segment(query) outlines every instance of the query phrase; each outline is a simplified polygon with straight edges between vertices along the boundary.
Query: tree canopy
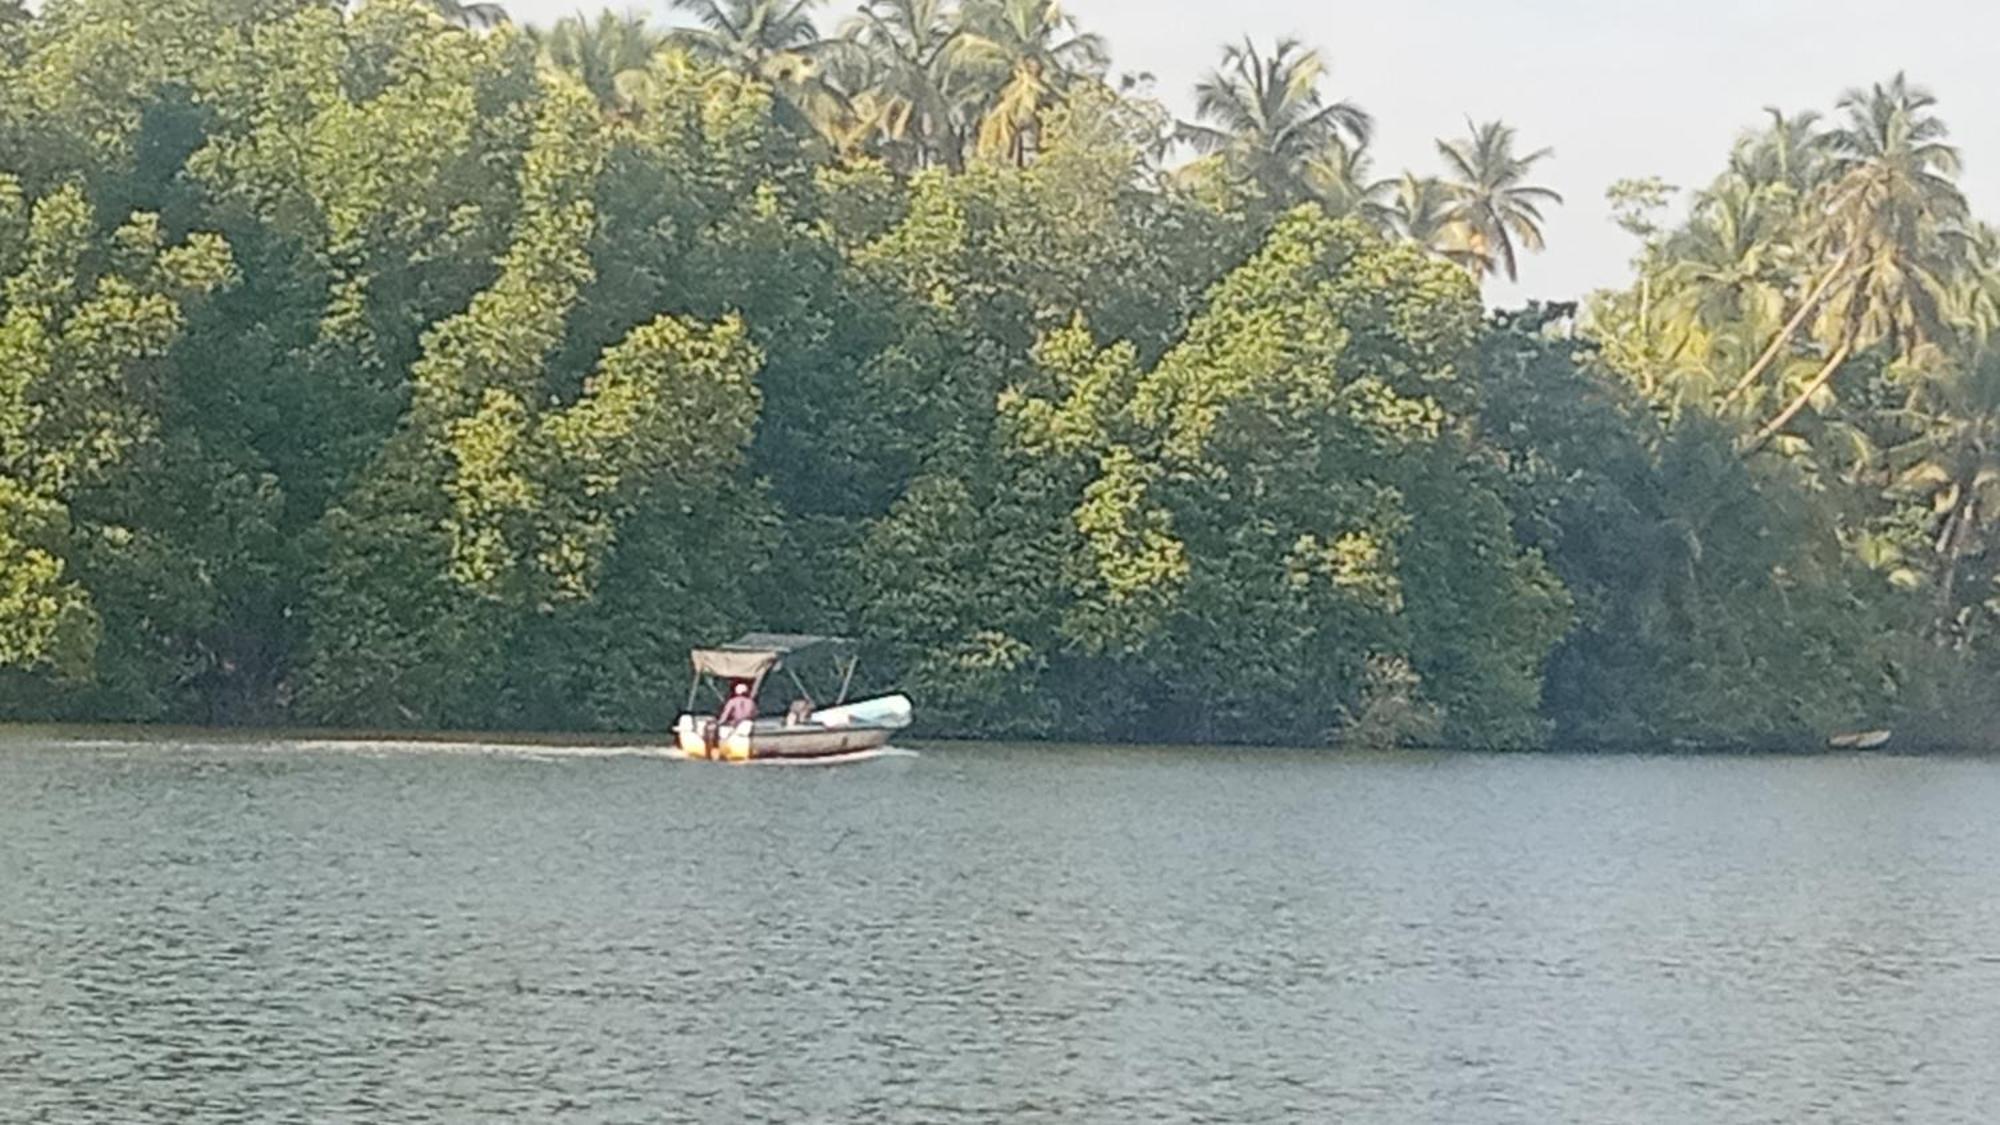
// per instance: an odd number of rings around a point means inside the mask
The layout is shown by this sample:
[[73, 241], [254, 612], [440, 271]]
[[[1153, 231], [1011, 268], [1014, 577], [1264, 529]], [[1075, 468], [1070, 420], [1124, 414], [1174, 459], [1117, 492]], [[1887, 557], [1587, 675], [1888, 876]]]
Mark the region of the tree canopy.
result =
[[1676, 218], [1667, 184], [1633, 180], [1613, 200], [1641, 246], [1630, 288], [1494, 315], [1480, 301], [1485, 277], [1529, 273], [1557, 195], [1538, 181], [1551, 155], [1494, 121], [1438, 142], [1438, 171], [1377, 176], [1373, 117], [1306, 43], [1229, 44], [1182, 122], [1113, 68], [1109, 45], [1051, 0], [869, 0], [830, 33], [810, 1], [687, 0], [680, 31], [608, 13], [516, 28], [493, 5], [377, 0], [348, 8], [290, 0], [53, 0], [38, 11], [0, 4], [0, 716], [158, 721], [660, 730], [680, 703], [686, 648], [758, 626], [862, 637], [869, 676], [911, 691], [931, 732], [1084, 738], [1511, 747], [1797, 743], [1847, 726], [1982, 715], [2000, 618], [2000, 239], [1970, 217], [1935, 100], [1903, 77], [1842, 95], [1828, 115], [1771, 111]]

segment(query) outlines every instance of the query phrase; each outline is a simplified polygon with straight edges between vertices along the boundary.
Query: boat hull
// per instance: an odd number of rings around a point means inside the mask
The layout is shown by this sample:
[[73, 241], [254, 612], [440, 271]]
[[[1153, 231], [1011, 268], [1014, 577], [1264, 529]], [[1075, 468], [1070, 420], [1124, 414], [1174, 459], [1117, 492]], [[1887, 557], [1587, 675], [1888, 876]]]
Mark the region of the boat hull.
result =
[[763, 767], [827, 767], [859, 763], [887, 757], [915, 756], [915, 752], [900, 750], [887, 746], [808, 757], [766, 757], [741, 760], [711, 759], [705, 756], [690, 755], [673, 746], [663, 751], [664, 755], [673, 761], [690, 762], [720, 761], [724, 764]]
[[894, 732], [893, 728], [869, 726], [824, 727], [815, 725], [741, 728], [721, 733], [711, 744], [703, 727], [684, 725], [677, 731], [677, 750], [686, 759], [740, 762], [755, 761], [832, 759], [883, 748]]

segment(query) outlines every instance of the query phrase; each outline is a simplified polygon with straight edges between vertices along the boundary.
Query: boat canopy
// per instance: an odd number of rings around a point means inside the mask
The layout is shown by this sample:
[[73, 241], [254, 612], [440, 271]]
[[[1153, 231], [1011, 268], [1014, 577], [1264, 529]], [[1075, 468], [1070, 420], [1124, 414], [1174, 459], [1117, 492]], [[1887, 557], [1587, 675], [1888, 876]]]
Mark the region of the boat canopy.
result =
[[692, 650], [691, 657], [696, 673], [737, 680], [760, 680], [788, 656], [811, 649], [849, 646], [853, 642], [837, 637], [801, 634], [749, 633], [724, 646]]

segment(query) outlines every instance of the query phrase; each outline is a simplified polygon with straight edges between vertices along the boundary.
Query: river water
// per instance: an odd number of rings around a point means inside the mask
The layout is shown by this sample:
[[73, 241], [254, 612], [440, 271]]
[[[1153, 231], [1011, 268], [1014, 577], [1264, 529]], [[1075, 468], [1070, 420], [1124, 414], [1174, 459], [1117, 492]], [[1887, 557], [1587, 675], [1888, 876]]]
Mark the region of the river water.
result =
[[0, 736], [0, 1121], [1534, 1122], [1968, 1122], [2000, 1120], [2000, 762], [1874, 756], [1804, 758], [1530, 757], [960, 746], [840, 768], [736, 768], [585, 748], [13, 734]]

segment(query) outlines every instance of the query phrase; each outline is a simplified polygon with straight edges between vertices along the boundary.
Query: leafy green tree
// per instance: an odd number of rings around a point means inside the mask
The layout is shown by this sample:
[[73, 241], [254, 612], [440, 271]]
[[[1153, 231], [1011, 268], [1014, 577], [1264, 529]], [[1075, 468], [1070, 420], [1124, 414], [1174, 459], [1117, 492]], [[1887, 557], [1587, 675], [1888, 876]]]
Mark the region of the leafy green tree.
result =
[[233, 267], [227, 245], [215, 235], [195, 235], [178, 245], [169, 244], [156, 215], [136, 215], [100, 239], [93, 211], [80, 189], [67, 186], [30, 202], [17, 179], [0, 176], [0, 414], [0, 669], [52, 670], [70, 677], [91, 676], [103, 609], [94, 606], [90, 581], [134, 543], [134, 533], [93, 502], [97, 493], [155, 440], [157, 417], [151, 377], [185, 327], [190, 306], [230, 281]]
[[874, 522], [856, 553], [865, 583], [880, 594], [867, 600], [859, 619], [908, 690], [921, 694], [940, 729], [1046, 736], [1060, 731], [1060, 690], [1049, 674], [1057, 643], [1053, 608], [1064, 595], [1059, 553], [1072, 536], [1061, 511], [1023, 492], [1011, 476], [985, 484], [943, 474], [917, 478], [884, 518]]
[[530, 420], [529, 403], [539, 401], [545, 359], [561, 342], [564, 319], [591, 271], [586, 251], [595, 217], [587, 196], [602, 156], [595, 105], [579, 87], [550, 87], [521, 171], [522, 211], [498, 277], [465, 310], [426, 333], [423, 356], [411, 370], [411, 402], [399, 429], [351, 495], [326, 510], [328, 557], [312, 595], [313, 649], [302, 686], [302, 704], [310, 715], [366, 713], [378, 721], [447, 720], [467, 707], [467, 671], [495, 658], [505, 637], [505, 609], [510, 601], [532, 596], [533, 560], [522, 559], [520, 543], [538, 506], [535, 488], [519, 467], [517, 447]]
[[657, 729], [672, 718], [686, 646], [755, 625], [856, 632], [884, 683], [913, 689], [928, 729], [972, 734], [1454, 745], [1801, 744], [1845, 724], [1981, 723], [2000, 650], [1991, 327], [2000, 322], [1999, 253], [1957, 193], [1957, 161], [1928, 93], [1901, 79], [1845, 97], [1833, 118], [1766, 112], [1672, 223], [1657, 180], [1618, 186], [1616, 221], [1642, 241], [1632, 287], [1485, 320], [1477, 280], [1519, 266], [1553, 200], [1504, 125], [1449, 145], [1444, 179], [1376, 174], [1365, 113], [1324, 99], [1320, 57], [1293, 42], [1232, 48], [1200, 89], [1190, 164], [1167, 167], [1175, 125], [1141, 80], [1110, 82], [1103, 43], [1044, 0], [871, 0], [838, 40], [819, 39], [810, 2], [687, 0], [693, 26], [666, 43], [638, 18], [580, 14], [547, 30], [466, 28], [420, 0], [332, 6], [300, 0], [73, 0], [0, 12], [0, 715], [22, 717]]
[[1487, 337], [1481, 353], [1481, 429], [1505, 457], [1506, 496], [1517, 538], [1545, 558], [1574, 598], [1577, 620], [1550, 658], [1542, 688], [1543, 710], [1556, 721], [1556, 742], [1576, 748], [1653, 747], [1681, 738], [1696, 744], [1797, 745], [1812, 732], [1881, 719], [1900, 705], [1894, 683], [1921, 676], [1881, 642], [1903, 619], [1892, 598], [1863, 599], [1871, 579], [1843, 549], [1823, 511], [1786, 474], [1766, 478], [1734, 456], [1731, 432], [1700, 413], [1685, 414], [1667, 425], [1583, 343], [1547, 334], [1544, 315], [1508, 317]]
[[1208, 306], [1151, 371], [1138, 370], [1129, 349], [1092, 357], [1074, 335], [1048, 352], [1056, 396], [1021, 402], [1021, 433], [1035, 448], [1071, 452], [1087, 480], [1076, 499], [1076, 599], [1063, 633], [1086, 653], [1117, 654], [1152, 671], [1155, 698], [1181, 701], [1163, 719], [1207, 737], [1271, 737], [1279, 729], [1337, 733], [1362, 706], [1369, 656], [1404, 657], [1444, 716], [1447, 737], [1519, 745], [1539, 738], [1535, 707], [1540, 659], [1561, 632], [1564, 595], [1533, 559], [1516, 555], [1495, 493], [1471, 474], [1448, 418], [1472, 404], [1471, 389], [1453, 378], [1479, 324], [1476, 301], [1464, 276], [1407, 248], [1381, 244], [1357, 223], [1334, 224], [1309, 209], [1286, 216], [1262, 250], [1211, 290]]
[[24, 50], [25, 32], [33, 17], [22, 0], [0, 0], [0, 63], [16, 63]]

